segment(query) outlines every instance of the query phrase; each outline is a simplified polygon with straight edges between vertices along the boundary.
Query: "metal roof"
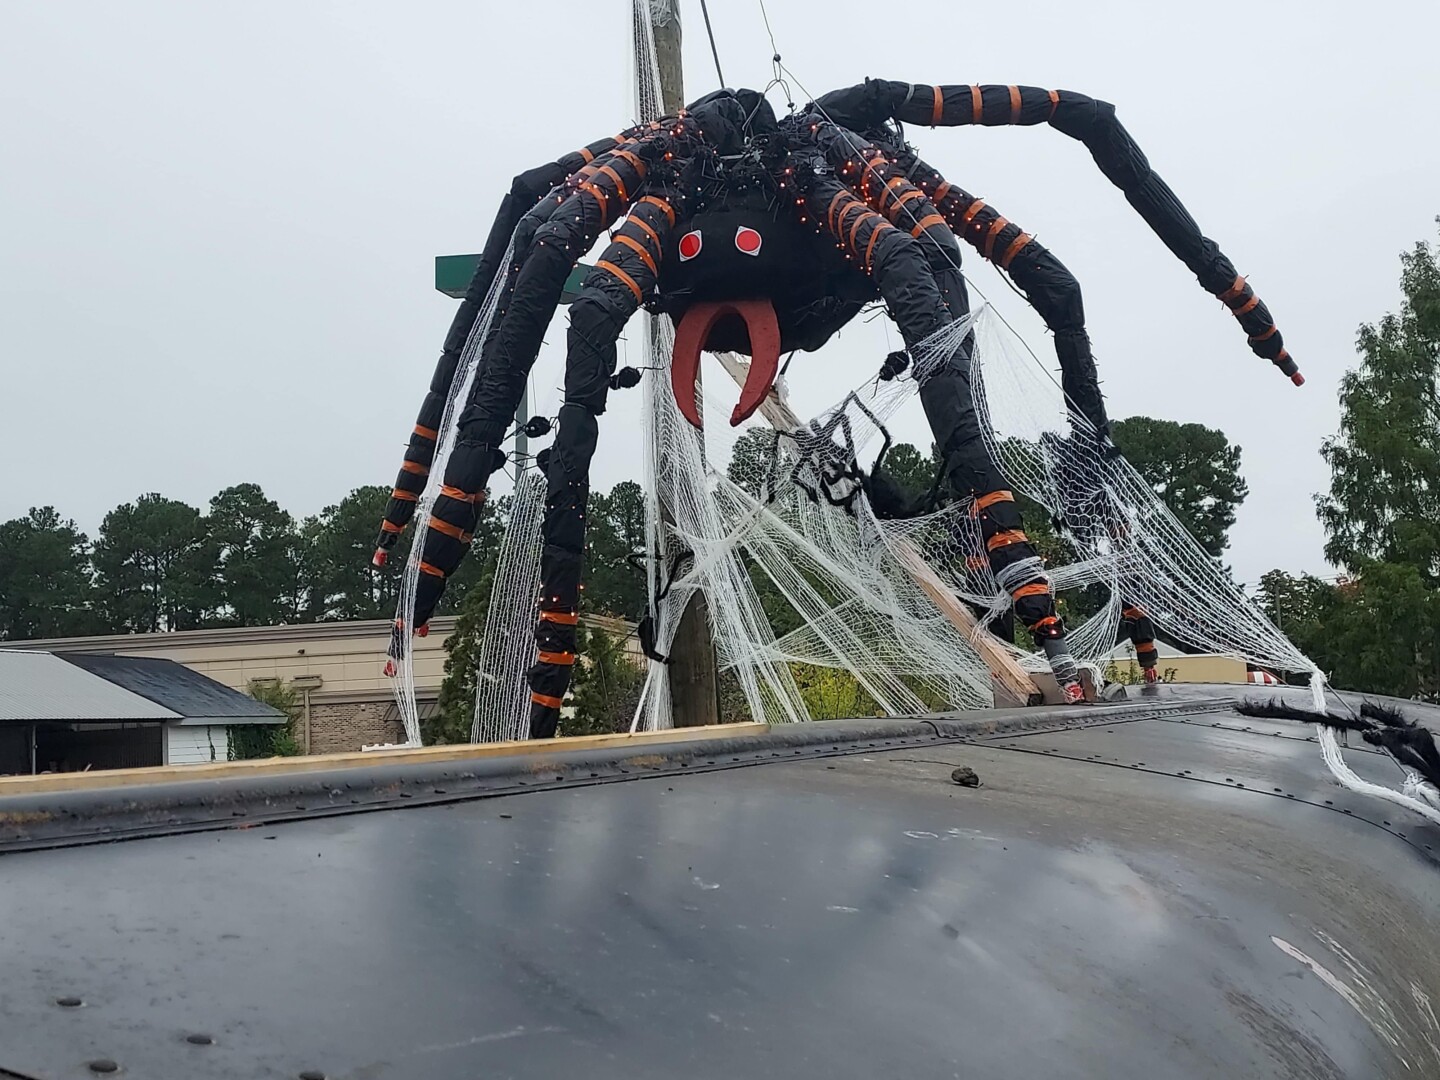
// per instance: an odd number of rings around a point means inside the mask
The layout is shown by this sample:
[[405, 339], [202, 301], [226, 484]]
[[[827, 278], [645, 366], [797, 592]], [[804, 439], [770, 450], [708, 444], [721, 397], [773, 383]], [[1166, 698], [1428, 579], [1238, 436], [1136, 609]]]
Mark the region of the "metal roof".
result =
[[48, 653], [0, 650], [0, 721], [58, 721], [63, 722], [176, 721], [181, 715], [158, 703], [138, 695]]
[[63, 661], [175, 712], [184, 722], [257, 723], [283, 723], [288, 718], [280, 711], [171, 660], [166, 659], [85, 654], [66, 654]]
[[[1409, 811], [1338, 786], [1308, 724], [1238, 715], [1242, 687], [1125, 687], [1123, 704], [970, 713], [967, 717], [777, 725], [768, 732], [566, 750], [560, 745], [479, 760], [386, 758], [322, 772], [235, 775], [0, 800], [0, 845], [85, 845], [34, 857], [4, 855], [5, 1028], [0, 1073], [71, 1077], [86, 1058], [111, 1059], [129, 1076], [366, 1075], [377, 1079], [586, 1076], [586, 1080], [724, 1080], [744, 1076], [1087, 1077], [1138, 1080], [1258, 1076], [1303, 1080], [1440, 1076], [1433, 1002], [1440, 995], [1439, 828]], [[1361, 778], [1392, 787], [1403, 779], [1396, 762], [1356, 739], [1344, 756]], [[300, 865], [319, 903], [267, 914]], [[427, 911], [364, 939], [334, 928], [373, 923], [379, 897], [388, 912]], [[197, 1028], [184, 1029], [152, 989], [162, 983]], [[116, 895], [147, 918], [116, 925]], [[1272, 696], [1305, 702], [1309, 690], [1276, 688]], [[979, 786], [957, 786], [960, 768], [974, 771]], [[56, 1008], [60, 992], [91, 1007]], [[243, 1039], [225, 1021], [244, 1014]]]

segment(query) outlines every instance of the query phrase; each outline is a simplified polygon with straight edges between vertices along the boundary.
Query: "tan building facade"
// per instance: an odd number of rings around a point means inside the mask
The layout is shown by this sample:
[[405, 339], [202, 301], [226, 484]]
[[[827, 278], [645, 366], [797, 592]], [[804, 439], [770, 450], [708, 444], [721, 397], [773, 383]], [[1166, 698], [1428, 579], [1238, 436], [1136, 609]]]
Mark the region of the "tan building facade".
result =
[[[404, 742], [403, 726], [393, 696], [393, 681], [383, 675], [391, 624], [388, 619], [57, 639], [9, 644], [29, 649], [163, 658], [176, 661], [227, 686], [244, 692], [256, 680], [288, 683], [299, 692], [303, 708], [294, 733], [304, 752], [319, 753], [353, 751], [367, 745]], [[447, 639], [455, 628], [455, 617], [432, 617], [428, 637], [413, 639], [415, 689], [422, 717], [435, 709], [444, 675]], [[593, 616], [583, 620], [588, 628], [626, 637], [626, 651], [637, 664], [644, 661], [630, 623]]]

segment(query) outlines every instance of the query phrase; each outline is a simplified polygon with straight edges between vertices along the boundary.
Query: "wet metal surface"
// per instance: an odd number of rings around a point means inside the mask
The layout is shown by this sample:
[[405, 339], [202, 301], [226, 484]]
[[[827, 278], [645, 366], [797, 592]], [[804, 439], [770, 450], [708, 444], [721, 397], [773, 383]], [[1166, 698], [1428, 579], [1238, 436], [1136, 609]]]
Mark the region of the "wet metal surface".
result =
[[[0, 857], [0, 1068], [50, 1080], [94, 1076], [91, 1062], [113, 1062], [128, 1076], [396, 1078], [551, 1077], [1107, 1077], [1423, 1077], [1440, 1075], [1439, 876], [1426, 826], [1348, 797], [1328, 780], [1306, 729], [1216, 714], [910, 747], [512, 795], [447, 805]], [[1394, 785], [1394, 766], [1350, 751], [1355, 770]], [[950, 773], [973, 767], [982, 786], [959, 788]]]

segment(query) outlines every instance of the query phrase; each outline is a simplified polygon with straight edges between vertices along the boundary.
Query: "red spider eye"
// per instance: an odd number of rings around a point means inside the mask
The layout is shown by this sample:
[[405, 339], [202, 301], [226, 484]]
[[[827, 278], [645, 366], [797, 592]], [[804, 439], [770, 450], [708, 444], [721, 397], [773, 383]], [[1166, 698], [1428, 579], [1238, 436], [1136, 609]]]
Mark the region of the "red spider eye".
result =
[[739, 226], [735, 236], [735, 246], [741, 252], [748, 255], [755, 256], [759, 254], [763, 241], [760, 233], [751, 227]]
[[694, 258], [702, 251], [702, 235], [699, 229], [686, 234], [680, 239], [678, 247], [679, 256], [681, 261], [687, 261]]

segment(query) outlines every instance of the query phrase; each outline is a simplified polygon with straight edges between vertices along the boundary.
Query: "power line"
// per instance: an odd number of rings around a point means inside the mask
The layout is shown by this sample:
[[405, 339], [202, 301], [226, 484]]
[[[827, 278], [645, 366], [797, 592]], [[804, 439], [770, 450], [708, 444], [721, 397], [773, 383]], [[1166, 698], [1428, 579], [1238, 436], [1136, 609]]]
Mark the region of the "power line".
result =
[[701, 6], [708, 37], [720, 85], [722, 89], [727, 85], [721, 67], [706, 0], [701, 0]]

